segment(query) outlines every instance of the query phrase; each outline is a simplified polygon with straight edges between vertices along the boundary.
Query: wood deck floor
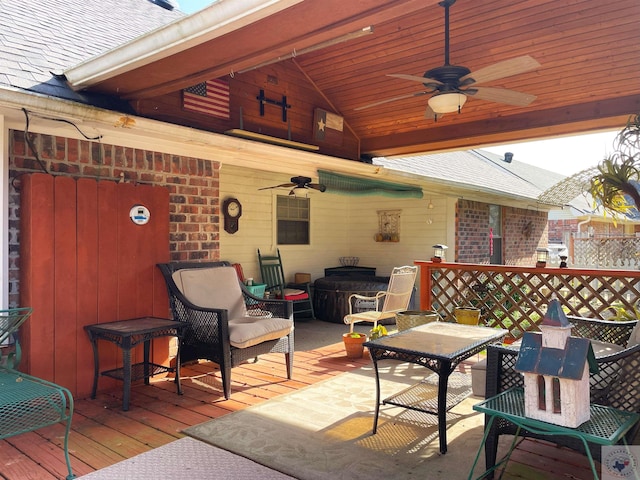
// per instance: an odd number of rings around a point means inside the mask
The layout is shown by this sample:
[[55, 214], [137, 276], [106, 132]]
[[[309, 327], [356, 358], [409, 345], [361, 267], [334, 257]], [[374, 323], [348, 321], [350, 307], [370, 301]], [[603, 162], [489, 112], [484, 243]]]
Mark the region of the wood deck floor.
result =
[[[70, 451], [73, 470], [78, 477], [160, 446], [182, 437], [181, 431], [185, 428], [270, 399], [367, 364], [369, 358], [353, 361], [346, 359], [342, 342], [307, 351], [296, 351], [293, 380], [287, 380], [282, 355], [265, 355], [256, 363], [248, 363], [232, 370], [232, 399], [223, 400], [219, 375], [213, 364], [199, 364], [186, 367], [182, 370], [184, 395], [177, 396], [173, 382], [166, 379], [154, 379], [151, 385], [137, 384], [132, 387], [131, 407], [128, 412], [121, 411], [122, 391], [118, 389], [99, 394], [96, 399], [76, 399], [70, 439]], [[63, 428], [61, 424], [0, 441], [0, 478], [8, 480], [45, 480], [66, 477], [66, 468], [62, 448]], [[504, 478], [565, 480], [592, 478], [586, 457], [539, 442], [525, 441], [517, 449]]]

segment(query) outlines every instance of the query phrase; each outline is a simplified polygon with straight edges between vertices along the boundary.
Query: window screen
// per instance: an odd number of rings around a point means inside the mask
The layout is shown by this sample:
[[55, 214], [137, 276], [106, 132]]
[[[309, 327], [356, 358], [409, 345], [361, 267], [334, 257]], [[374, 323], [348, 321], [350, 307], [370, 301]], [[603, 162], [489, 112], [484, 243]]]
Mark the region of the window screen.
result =
[[308, 198], [301, 198], [293, 196], [277, 196], [277, 206], [276, 210], [277, 220], [277, 243], [280, 245], [308, 245], [310, 236], [310, 202]]

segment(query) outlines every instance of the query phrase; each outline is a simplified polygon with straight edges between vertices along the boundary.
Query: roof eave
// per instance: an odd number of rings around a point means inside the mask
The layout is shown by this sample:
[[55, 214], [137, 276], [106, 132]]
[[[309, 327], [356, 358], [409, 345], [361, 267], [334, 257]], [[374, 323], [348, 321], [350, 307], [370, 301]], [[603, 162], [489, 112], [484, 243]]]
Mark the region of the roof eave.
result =
[[64, 73], [71, 88], [81, 90], [121, 74], [170, 56], [248, 25], [299, 3], [304, 0], [224, 0], [216, 3], [192, 15], [187, 16], [155, 30], [68, 69]]

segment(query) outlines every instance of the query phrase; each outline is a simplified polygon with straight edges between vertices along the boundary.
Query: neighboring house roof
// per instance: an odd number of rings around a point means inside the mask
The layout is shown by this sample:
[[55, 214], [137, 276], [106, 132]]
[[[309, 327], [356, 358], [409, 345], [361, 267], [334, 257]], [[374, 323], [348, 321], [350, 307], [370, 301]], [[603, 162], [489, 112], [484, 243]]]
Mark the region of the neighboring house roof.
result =
[[168, 10], [148, 0], [125, 0], [107, 2], [100, 0], [0, 0], [0, 86], [13, 87], [62, 98], [99, 105], [105, 105], [98, 96], [91, 96], [97, 101], [89, 101], [89, 97], [72, 91], [59, 75], [66, 69], [186, 15], [178, 10]]
[[538, 167], [513, 160], [509, 163], [501, 157], [482, 150], [465, 151], [403, 157], [399, 158], [373, 158], [373, 164], [425, 177], [445, 183], [456, 183], [509, 194], [537, 201], [539, 195], [552, 184], [563, 179], [564, 176]]
[[588, 338], [568, 337], [564, 349], [542, 347], [542, 334], [530, 332], [524, 332], [521, 346], [515, 368], [518, 372], [550, 376], [575, 380], [581, 380], [584, 368], [588, 361], [590, 371], [598, 371], [594, 353]]

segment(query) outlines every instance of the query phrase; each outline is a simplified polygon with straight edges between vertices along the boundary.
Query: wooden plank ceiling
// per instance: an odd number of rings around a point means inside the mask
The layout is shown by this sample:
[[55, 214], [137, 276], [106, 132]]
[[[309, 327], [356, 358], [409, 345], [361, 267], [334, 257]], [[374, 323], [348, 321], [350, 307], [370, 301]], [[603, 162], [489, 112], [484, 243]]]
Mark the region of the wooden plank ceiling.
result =
[[[240, 82], [259, 71], [276, 75], [279, 70], [296, 68], [313, 91], [315, 105], [344, 116], [345, 131], [355, 138], [356, 155], [385, 156], [454, 149], [612, 128], [621, 128], [629, 115], [640, 111], [640, 32], [640, 1], [622, 0], [613, 3], [596, 0], [505, 0], [486, 1], [458, 0], [450, 9], [450, 64], [463, 65], [474, 71], [504, 60], [528, 54], [542, 65], [531, 71], [489, 82], [485, 86], [508, 88], [537, 96], [536, 100], [525, 108], [470, 98], [459, 113], [448, 114], [436, 121], [424, 117], [429, 95], [418, 96], [363, 109], [357, 108], [388, 98], [425, 91], [420, 83], [386, 76], [397, 72], [421, 77], [425, 71], [444, 64], [444, 11], [435, 0], [322, 0], [307, 0], [272, 16], [154, 62], [97, 82], [88, 89], [121, 95], [146, 115], [181, 123], [176, 114], [148, 105], [198, 82], [218, 77]], [[368, 26], [373, 26], [373, 34], [291, 57], [292, 53]], [[282, 60], [256, 70], [252, 67], [287, 56]], [[229, 126], [220, 125], [211, 128], [222, 131]], [[282, 86], [282, 94], [293, 88]], [[253, 90], [245, 95], [255, 99]]]

